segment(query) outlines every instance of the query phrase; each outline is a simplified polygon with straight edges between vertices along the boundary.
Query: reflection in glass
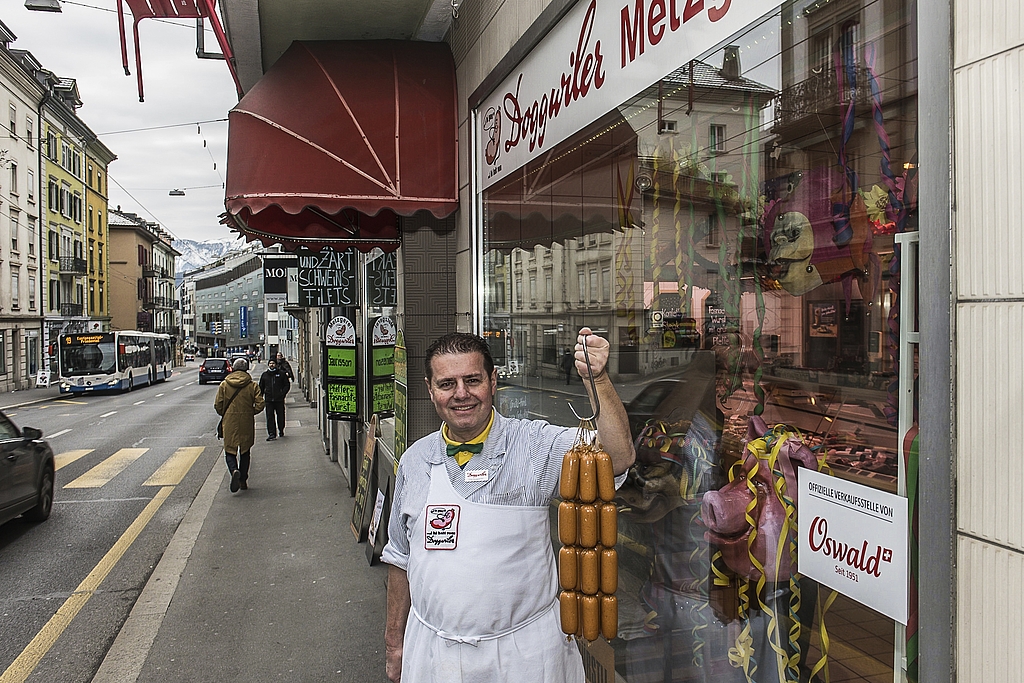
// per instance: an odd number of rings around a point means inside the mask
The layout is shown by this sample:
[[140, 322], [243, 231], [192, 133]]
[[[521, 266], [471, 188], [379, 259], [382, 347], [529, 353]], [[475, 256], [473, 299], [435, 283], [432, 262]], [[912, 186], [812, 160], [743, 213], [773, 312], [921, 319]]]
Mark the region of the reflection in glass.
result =
[[[623, 93], [623, 104], [571, 139], [484, 191], [485, 331], [500, 351], [498, 409], [507, 416], [574, 424], [565, 399], [585, 395], [581, 380], [562, 362], [584, 324], [611, 341], [610, 371], [626, 405], [639, 456], [616, 500], [620, 508], [619, 637], [613, 641], [617, 673], [630, 683], [677, 681], [892, 681], [895, 650], [907, 651], [907, 680], [916, 680], [915, 617], [897, 642], [893, 621], [795, 572], [795, 555], [788, 549], [799, 522], [783, 463], [805, 466], [895, 493], [902, 445], [897, 443], [897, 386], [898, 357], [900, 256], [892, 235], [916, 229], [916, 49], [909, 5], [897, 1], [788, 2], [713, 53], [685, 63], [640, 94]], [[752, 529], [788, 550], [747, 548]], [[771, 455], [772, 440], [784, 436], [793, 455]], [[762, 447], [761, 469], [750, 458]]]

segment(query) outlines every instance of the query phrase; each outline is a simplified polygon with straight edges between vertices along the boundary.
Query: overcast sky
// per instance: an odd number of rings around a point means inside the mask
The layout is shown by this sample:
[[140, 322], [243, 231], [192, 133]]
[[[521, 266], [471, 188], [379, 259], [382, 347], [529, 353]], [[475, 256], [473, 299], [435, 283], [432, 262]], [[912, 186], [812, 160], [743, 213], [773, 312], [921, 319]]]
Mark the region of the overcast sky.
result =
[[[78, 115], [119, 158], [110, 165], [109, 204], [158, 222], [177, 237], [198, 240], [229, 238], [237, 235], [218, 223], [218, 215], [224, 211], [222, 186], [226, 167], [227, 121], [202, 123], [200, 135], [194, 122], [226, 119], [228, 110], [238, 102], [233, 82], [224, 60], [201, 60], [195, 57], [196, 39], [194, 22], [145, 19], [139, 25], [146, 102], [138, 101], [131, 28], [132, 17], [125, 4], [126, 28], [131, 76], [123, 75], [114, 0], [83, 0], [63, 4], [63, 13], [26, 11], [23, 0], [2, 0], [0, 18], [18, 36], [13, 48], [29, 50], [43, 66], [61, 77], [76, 78], [82, 101]], [[114, 132], [184, 123], [193, 125], [136, 132]], [[219, 52], [214, 36], [208, 27], [205, 49]], [[176, 188], [186, 189], [185, 197], [170, 197], [167, 192]]]

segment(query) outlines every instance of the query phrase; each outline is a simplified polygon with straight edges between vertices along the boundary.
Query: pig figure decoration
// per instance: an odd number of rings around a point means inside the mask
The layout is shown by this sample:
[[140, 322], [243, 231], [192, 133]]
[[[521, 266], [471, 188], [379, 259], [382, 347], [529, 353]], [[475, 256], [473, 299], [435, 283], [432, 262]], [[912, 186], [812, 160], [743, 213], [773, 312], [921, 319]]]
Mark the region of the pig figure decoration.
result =
[[[719, 490], [705, 493], [702, 504], [702, 521], [707, 528], [705, 539], [720, 549], [725, 565], [739, 576], [757, 581], [763, 576], [767, 582], [787, 581], [796, 571], [796, 559], [790, 551], [790, 542], [796, 532], [795, 501], [797, 489], [796, 467], [818, 469], [818, 459], [797, 435], [781, 424], [770, 431], [761, 416], [754, 416], [749, 419], [743, 458], [730, 474], [730, 482]], [[754, 527], [748, 521], [747, 514], [756, 522]], [[756, 500], [753, 509], [748, 513], [747, 508]]]
[[[776, 199], [764, 215], [764, 242], [772, 275], [786, 291], [795, 296], [800, 296], [824, 284], [869, 275], [861, 280], [862, 294], [865, 301], [871, 301], [876, 281], [880, 276], [880, 267], [871, 252], [872, 234], [865, 203], [859, 193], [852, 193], [852, 199], [844, 199], [850, 193], [846, 191], [841, 175], [823, 166], [804, 173], [796, 172], [776, 181]], [[837, 215], [847, 203], [852, 236], [849, 243], [839, 245], [834, 242]]]

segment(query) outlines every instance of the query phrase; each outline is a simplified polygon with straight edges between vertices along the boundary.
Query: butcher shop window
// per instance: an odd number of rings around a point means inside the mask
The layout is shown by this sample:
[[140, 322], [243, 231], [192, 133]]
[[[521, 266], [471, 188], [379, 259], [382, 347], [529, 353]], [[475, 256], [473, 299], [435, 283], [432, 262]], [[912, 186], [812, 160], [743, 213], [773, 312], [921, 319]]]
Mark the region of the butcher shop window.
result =
[[[708, 53], [686, 61], [642, 92], [621, 92], [617, 108], [482, 191], [484, 273], [516, 286], [485, 286], [484, 329], [501, 330], [519, 346], [499, 374], [496, 408], [513, 418], [539, 417], [561, 425], [574, 421], [565, 404], [566, 376], [558, 361], [585, 324], [611, 342], [608, 371], [624, 399], [638, 458], [619, 491], [619, 637], [613, 640], [616, 674], [628, 683], [695, 680], [826, 681], [916, 680], [916, 655], [902, 647], [910, 636], [880, 607], [797, 573], [799, 523], [795, 468], [811, 468], [870, 492], [895, 493], [900, 486], [899, 369], [908, 367], [916, 377], [917, 357], [900, 357], [898, 304], [905, 261], [896, 236], [917, 230], [917, 72], [914, 4], [898, 0], [881, 13], [871, 1], [788, 3]], [[539, 263], [553, 267], [536, 308], [504, 300]], [[905, 674], [892, 669], [907, 651]]]

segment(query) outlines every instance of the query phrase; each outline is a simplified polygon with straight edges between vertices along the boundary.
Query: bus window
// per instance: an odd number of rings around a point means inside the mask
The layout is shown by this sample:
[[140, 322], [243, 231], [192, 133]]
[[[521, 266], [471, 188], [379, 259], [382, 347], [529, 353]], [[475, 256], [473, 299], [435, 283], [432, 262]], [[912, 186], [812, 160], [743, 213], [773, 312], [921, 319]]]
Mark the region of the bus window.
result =
[[114, 347], [114, 342], [100, 342], [100, 343], [76, 345], [62, 345], [60, 361], [63, 375], [70, 376], [96, 374], [106, 374], [114, 371], [115, 364]]

